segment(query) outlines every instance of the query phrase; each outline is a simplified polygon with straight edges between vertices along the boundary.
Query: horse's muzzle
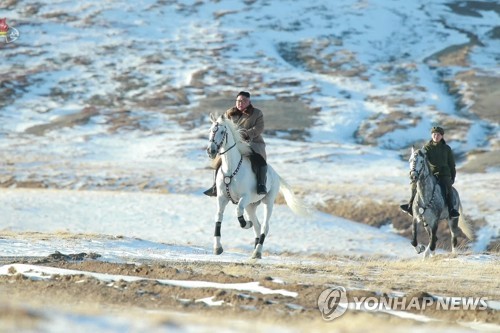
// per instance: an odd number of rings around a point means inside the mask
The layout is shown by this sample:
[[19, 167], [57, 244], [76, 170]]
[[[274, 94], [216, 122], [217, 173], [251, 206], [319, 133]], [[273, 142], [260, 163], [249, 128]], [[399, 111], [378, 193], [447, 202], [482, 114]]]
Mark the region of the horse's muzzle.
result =
[[418, 178], [418, 176], [416, 172], [412, 171], [411, 171], [409, 175], [411, 182], [412, 183], [416, 182]]
[[214, 159], [215, 158], [217, 154], [217, 150], [212, 143], [207, 148], [206, 150], [207, 154], [210, 159]]

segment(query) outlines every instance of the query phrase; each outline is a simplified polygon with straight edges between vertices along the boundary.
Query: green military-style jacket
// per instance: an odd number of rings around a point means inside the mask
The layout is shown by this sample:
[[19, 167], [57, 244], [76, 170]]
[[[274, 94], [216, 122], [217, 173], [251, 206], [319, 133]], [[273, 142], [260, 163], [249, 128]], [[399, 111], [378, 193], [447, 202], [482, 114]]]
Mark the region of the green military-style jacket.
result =
[[435, 175], [439, 177], [445, 177], [447, 176], [454, 180], [456, 175], [455, 160], [451, 149], [445, 142], [443, 138], [440, 142], [434, 143], [431, 139], [424, 147], [431, 168], [431, 172]]

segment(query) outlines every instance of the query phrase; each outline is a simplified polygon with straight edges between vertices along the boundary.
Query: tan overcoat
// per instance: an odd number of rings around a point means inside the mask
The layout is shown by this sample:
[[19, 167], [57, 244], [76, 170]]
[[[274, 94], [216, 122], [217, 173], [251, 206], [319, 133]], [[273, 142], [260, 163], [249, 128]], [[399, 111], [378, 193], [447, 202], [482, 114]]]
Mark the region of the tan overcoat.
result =
[[266, 145], [262, 136], [264, 129], [264, 120], [262, 110], [255, 108], [250, 104], [245, 113], [240, 111], [235, 107], [231, 108], [226, 111], [226, 116], [230, 119], [236, 124], [239, 129], [244, 129], [248, 140], [252, 149], [257, 153], [261, 155], [266, 161], [267, 159], [265, 147]]

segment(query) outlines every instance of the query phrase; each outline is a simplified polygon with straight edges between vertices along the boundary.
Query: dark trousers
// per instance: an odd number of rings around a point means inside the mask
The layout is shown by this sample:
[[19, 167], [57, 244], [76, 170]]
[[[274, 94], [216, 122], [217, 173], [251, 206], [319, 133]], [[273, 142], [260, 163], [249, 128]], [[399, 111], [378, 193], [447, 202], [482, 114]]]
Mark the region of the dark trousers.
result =
[[251, 162], [253, 172], [256, 174], [257, 186], [257, 194], [265, 194], [267, 191], [266, 187], [267, 177], [267, 163], [265, 159], [259, 154], [254, 151], [249, 157]]
[[265, 159], [259, 154], [254, 151], [251, 152], [253, 153], [249, 156], [250, 162], [251, 160], [252, 169], [254, 172], [256, 174], [260, 167], [267, 166], [267, 163]]
[[441, 188], [442, 194], [443, 192], [443, 197], [447, 205], [449, 210], [453, 209], [453, 198], [452, 181], [450, 176], [438, 176], [438, 181]]
[[[448, 207], [449, 212], [453, 207], [453, 194], [451, 177], [449, 176], [440, 176], [442, 177], [438, 177], [438, 183], [441, 189], [442, 194], [444, 200]], [[417, 191], [417, 188], [416, 183], [412, 183], [411, 186], [411, 198], [409, 202], [409, 206], [411, 207]]]

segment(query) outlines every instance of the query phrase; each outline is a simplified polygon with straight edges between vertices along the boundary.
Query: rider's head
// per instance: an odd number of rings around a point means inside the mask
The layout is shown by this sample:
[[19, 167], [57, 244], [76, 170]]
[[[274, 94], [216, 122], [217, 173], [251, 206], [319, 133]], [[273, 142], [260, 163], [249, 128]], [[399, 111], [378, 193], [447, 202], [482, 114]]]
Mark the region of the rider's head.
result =
[[442, 127], [436, 126], [431, 129], [431, 131], [432, 141], [437, 143], [441, 141], [444, 135], [444, 130]]
[[236, 101], [236, 107], [239, 111], [243, 111], [247, 109], [247, 108], [250, 104], [250, 93], [245, 91], [240, 91], [237, 96]]

